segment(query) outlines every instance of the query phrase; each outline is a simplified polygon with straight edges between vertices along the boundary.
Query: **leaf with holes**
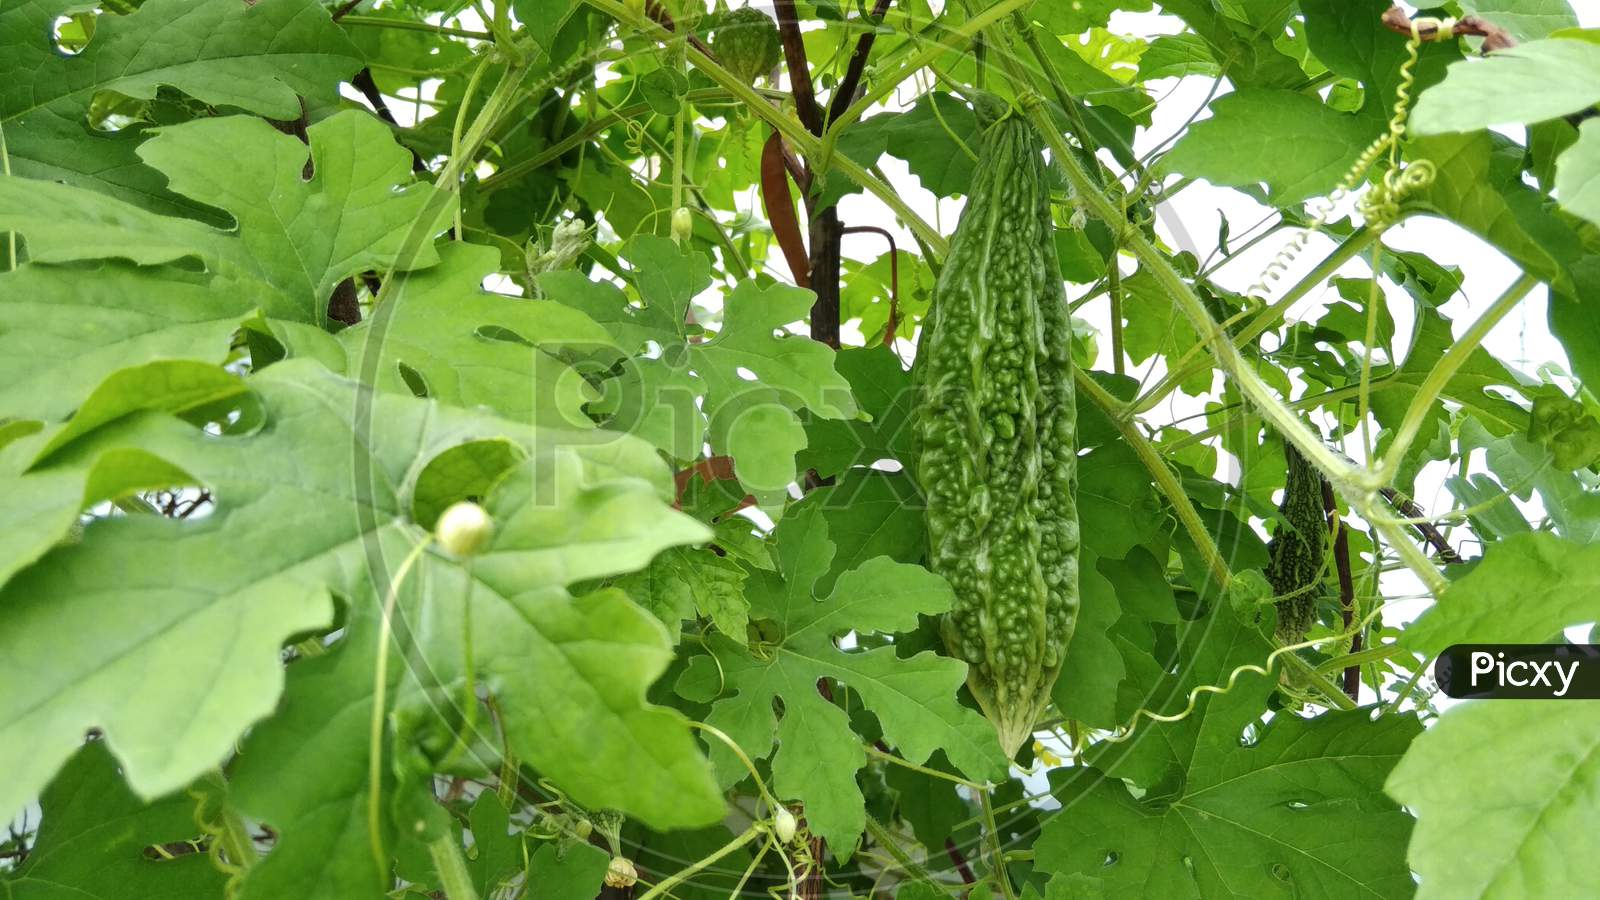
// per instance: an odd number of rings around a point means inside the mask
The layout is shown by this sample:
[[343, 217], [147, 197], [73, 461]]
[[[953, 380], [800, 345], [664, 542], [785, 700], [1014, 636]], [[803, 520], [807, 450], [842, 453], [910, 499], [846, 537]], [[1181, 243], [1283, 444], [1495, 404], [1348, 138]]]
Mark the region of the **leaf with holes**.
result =
[[[140, 165], [135, 152], [147, 134], [137, 123], [112, 134], [90, 129], [90, 107], [105, 93], [148, 102], [169, 85], [210, 106], [240, 108], [277, 120], [295, 120], [304, 108], [301, 95], [330, 101], [337, 83], [361, 68], [361, 55], [315, 0], [149, 0], [125, 16], [108, 11], [96, 15], [92, 41], [76, 55], [64, 54], [52, 45], [51, 32], [57, 17], [86, 8], [74, 0], [21, 0], [0, 6], [0, 96], [0, 118], [10, 157], [10, 173], [45, 182], [61, 181], [106, 194], [166, 215], [194, 215], [222, 223], [206, 198], [176, 196], [159, 173]], [[224, 164], [249, 164], [250, 157], [222, 157]]]
[[[644, 703], [644, 688], [664, 669], [670, 650], [659, 624], [620, 595], [568, 600], [564, 585], [639, 568], [664, 547], [709, 539], [708, 530], [665, 506], [672, 488], [652, 448], [616, 434], [543, 430], [404, 397], [366, 394], [311, 362], [287, 362], [240, 382], [226, 400], [247, 423], [218, 438], [164, 413], [113, 417], [116, 394], [86, 407], [46, 445], [35, 466], [72, 470], [83, 458], [133, 447], [215, 492], [216, 508], [206, 517], [182, 521], [140, 516], [94, 521], [78, 543], [57, 548], [12, 579], [0, 594], [8, 613], [0, 634], [0, 675], [18, 687], [0, 700], [0, 765], [11, 773], [0, 793], [0, 810], [15, 811], [56, 771], [90, 726], [104, 730], [135, 791], [146, 797], [169, 792], [221, 761], [243, 729], [272, 711], [283, 684], [277, 649], [290, 635], [332, 624], [332, 597], [381, 596], [393, 564], [419, 534], [410, 523], [413, 481], [428, 459], [465, 440], [512, 438], [530, 454], [486, 502], [498, 524], [495, 545], [476, 562], [478, 659], [484, 683], [522, 713], [506, 724], [517, 751], [587, 802], [631, 810], [647, 822], [701, 824], [719, 816], [722, 804], [677, 715]], [[416, 624], [424, 661], [437, 673], [459, 669], [464, 573], [455, 562], [431, 556], [415, 577], [431, 593], [422, 606], [442, 618], [438, 625]], [[613, 749], [578, 760], [555, 751], [575, 728]], [[607, 645], [627, 648], [627, 665], [588, 656]], [[643, 760], [625, 749], [647, 736], [654, 753]], [[624, 777], [649, 789], [620, 790]], [[227, 655], [203, 649], [229, 645]]]

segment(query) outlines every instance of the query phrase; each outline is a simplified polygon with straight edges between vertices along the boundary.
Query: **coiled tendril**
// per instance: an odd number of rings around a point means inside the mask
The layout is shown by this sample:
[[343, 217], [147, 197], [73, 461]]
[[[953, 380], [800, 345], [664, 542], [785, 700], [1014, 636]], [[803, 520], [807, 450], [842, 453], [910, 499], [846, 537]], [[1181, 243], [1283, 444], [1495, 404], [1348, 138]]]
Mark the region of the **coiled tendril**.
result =
[[1395, 101], [1387, 129], [1365, 149], [1332, 192], [1323, 199], [1308, 225], [1275, 256], [1248, 291], [1248, 296], [1264, 297], [1299, 256], [1314, 235], [1321, 232], [1340, 202], [1357, 188], [1380, 158], [1387, 154], [1389, 165], [1382, 179], [1373, 185], [1356, 204], [1370, 231], [1379, 234], [1399, 219], [1403, 200], [1412, 193], [1426, 189], [1434, 180], [1437, 170], [1430, 160], [1420, 159], [1402, 167], [1399, 150], [1409, 113], [1423, 31], [1430, 31], [1438, 41], [1453, 39], [1456, 20], [1420, 17], [1411, 20], [1411, 36], [1406, 43], [1407, 58], [1400, 67]]

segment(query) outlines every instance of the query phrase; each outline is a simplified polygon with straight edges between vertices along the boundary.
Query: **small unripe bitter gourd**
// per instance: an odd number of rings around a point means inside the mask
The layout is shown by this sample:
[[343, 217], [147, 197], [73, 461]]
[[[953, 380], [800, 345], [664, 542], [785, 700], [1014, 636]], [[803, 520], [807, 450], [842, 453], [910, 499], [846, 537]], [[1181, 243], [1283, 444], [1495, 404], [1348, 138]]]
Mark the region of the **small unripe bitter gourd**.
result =
[[941, 628], [949, 652], [968, 663], [968, 686], [997, 731], [1002, 748], [1011, 756], [1026, 742], [1049, 700], [1077, 616], [1079, 529], [1075, 498], [1077, 457], [1070, 318], [1055, 248], [1047, 171], [1038, 135], [1027, 121], [984, 96], [977, 105], [984, 132], [967, 202], [954, 234], [918, 349], [917, 476], [926, 500], [930, 567], [950, 581], [956, 599]]
[[1325, 594], [1323, 578], [1328, 544], [1327, 522], [1323, 504], [1322, 475], [1316, 467], [1291, 445], [1285, 442], [1286, 484], [1279, 510], [1283, 519], [1269, 544], [1269, 563], [1265, 574], [1274, 591], [1278, 616], [1276, 635], [1284, 644], [1301, 642], [1316, 619], [1318, 602]]

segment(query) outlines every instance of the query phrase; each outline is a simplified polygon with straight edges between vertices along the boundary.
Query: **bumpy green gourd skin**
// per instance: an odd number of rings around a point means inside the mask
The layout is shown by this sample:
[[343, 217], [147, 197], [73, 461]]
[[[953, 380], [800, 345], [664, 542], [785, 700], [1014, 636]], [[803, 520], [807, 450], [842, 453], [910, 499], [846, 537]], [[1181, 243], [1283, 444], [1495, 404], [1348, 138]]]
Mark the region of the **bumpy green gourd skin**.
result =
[[1023, 744], [1048, 700], [1077, 616], [1079, 529], [1076, 507], [1076, 416], [1070, 354], [1070, 320], [1054, 247], [1046, 171], [1036, 133], [1022, 118], [1008, 115], [986, 129], [969, 197], [934, 292], [933, 307], [918, 350], [918, 479], [926, 498], [930, 567], [950, 581], [957, 599], [942, 628], [949, 651], [969, 664], [968, 685], [1011, 755]]
[[730, 12], [717, 28], [713, 41], [713, 49], [721, 63], [730, 71], [747, 83], [752, 83], [772, 70], [781, 57], [781, 38], [775, 22], [760, 10], [750, 7], [744, 7]]
[[1270, 560], [1265, 575], [1273, 588], [1278, 614], [1277, 636], [1286, 644], [1302, 641], [1316, 619], [1318, 602], [1324, 594], [1323, 578], [1327, 547], [1327, 526], [1323, 504], [1321, 473], [1300, 452], [1286, 443], [1287, 470], [1285, 491], [1279, 509], [1288, 525], [1281, 523], [1269, 545]]

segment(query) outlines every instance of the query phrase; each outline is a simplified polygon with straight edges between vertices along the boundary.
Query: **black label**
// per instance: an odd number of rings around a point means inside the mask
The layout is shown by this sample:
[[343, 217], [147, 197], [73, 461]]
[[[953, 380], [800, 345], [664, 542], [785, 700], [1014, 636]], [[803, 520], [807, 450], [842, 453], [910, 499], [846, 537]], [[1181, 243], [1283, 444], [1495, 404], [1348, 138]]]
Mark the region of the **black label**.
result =
[[1447, 696], [1461, 699], [1600, 699], [1600, 645], [1587, 644], [1509, 645], [1453, 645], [1437, 658], [1434, 667], [1435, 680]]

